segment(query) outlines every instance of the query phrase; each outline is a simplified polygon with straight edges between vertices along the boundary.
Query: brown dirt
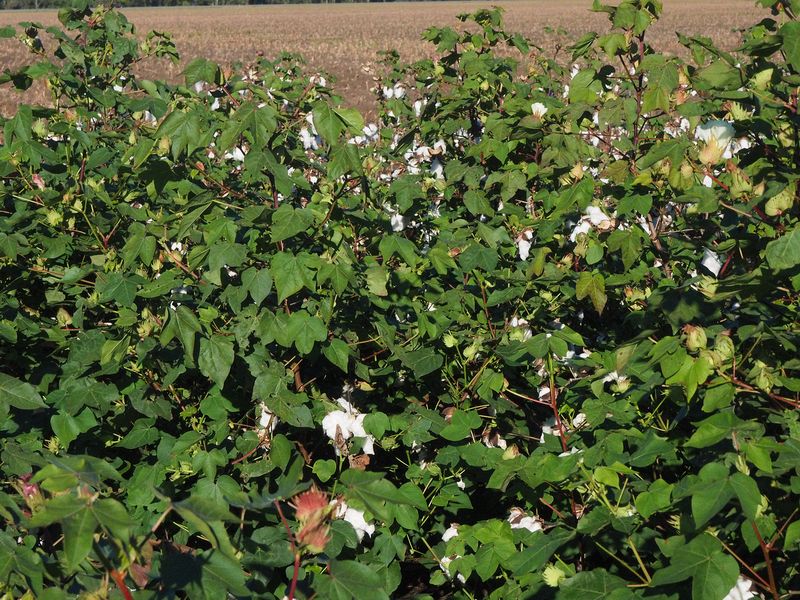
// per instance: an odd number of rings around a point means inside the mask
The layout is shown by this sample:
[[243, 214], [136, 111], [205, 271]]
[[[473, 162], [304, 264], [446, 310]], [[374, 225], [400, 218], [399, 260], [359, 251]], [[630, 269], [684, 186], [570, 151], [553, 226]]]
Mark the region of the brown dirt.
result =
[[[303, 54], [312, 69], [328, 72], [336, 78], [335, 88], [349, 104], [368, 111], [373, 105], [373, 75], [381, 72], [377, 52], [392, 48], [397, 49], [404, 58], [412, 60], [430, 56], [434, 48], [419, 38], [428, 26], [457, 25], [456, 14], [473, 11], [490, 3], [458, 2], [420, 2], [416, 3], [243, 6], [225, 7], [133, 8], [124, 11], [141, 33], [154, 29], [172, 33], [184, 63], [199, 55], [223, 64], [252, 61], [258, 51], [271, 58], [283, 51]], [[734, 48], [739, 38], [738, 30], [769, 14], [753, 6], [753, 0], [707, 0], [703, 2], [684, 0], [665, 0], [664, 16], [650, 32], [650, 43], [666, 52], [682, 52], [674, 32], [709, 35], [725, 48]], [[524, 34], [549, 52], [590, 30], [607, 31], [606, 15], [590, 12], [591, 0], [495, 0], [494, 4], [504, 7], [507, 28]], [[0, 70], [21, 65], [30, 60], [26, 50], [16, 40], [0, 40]], [[49, 25], [57, 23], [56, 11], [1, 11], [0, 26], [30, 20]], [[165, 62], [143, 66], [141, 75], [150, 78], [177, 79], [182, 68]], [[19, 101], [19, 95], [3, 86], [0, 90], [0, 112], [8, 114]], [[45, 91], [37, 89], [26, 100], [43, 101]], [[547, 30], [562, 29], [565, 35]]]

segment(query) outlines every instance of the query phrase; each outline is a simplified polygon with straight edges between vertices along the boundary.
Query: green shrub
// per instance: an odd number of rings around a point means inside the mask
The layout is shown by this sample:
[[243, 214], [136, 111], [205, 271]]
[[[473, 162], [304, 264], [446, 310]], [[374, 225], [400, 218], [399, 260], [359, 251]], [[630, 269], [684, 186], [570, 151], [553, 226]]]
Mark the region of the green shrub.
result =
[[798, 330], [800, 231], [798, 223], [800, 40], [797, 3], [762, 1], [774, 14], [747, 30], [736, 53], [721, 52], [709, 39], [681, 37], [689, 60], [664, 55], [648, 45], [645, 33], [662, 8], [656, 0], [625, 0], [618, 7], [595, 5], [612, 20], [609, 34], [585, 36], [571, 48], [574, 65], [558, 65], [520, 36], [504, 33], [499, 10], [475, 11], [466, 30], [430, 29], [424, 38], [437, 45], [439, 58], [410, 65], [389, 53], [377, 124], [366, 124], [293, 56], [242, 66], [234, 75], [203, 59], [187, 66], [184, 86], [137, 79], [131, 69], [146, 56], [177, 57], [167, 35], [153, 33], [140, 43], [123, 14], [102, 7], [63, 9], [52, 52], [32, 22], [0, 33], [28, 44], [37, 59], [29, 66], [0, 76], [0, 82], [24, 89], [39, 78], [52, 92], [53, 108], [24, 106], [4, 122], [0, 153], [0, 383], [2, 486], [0, 493], [0, 584], [6, 598], [376, 598], [399, 597], [614, 599], [784, 597], [798, 592], [800, 453]]

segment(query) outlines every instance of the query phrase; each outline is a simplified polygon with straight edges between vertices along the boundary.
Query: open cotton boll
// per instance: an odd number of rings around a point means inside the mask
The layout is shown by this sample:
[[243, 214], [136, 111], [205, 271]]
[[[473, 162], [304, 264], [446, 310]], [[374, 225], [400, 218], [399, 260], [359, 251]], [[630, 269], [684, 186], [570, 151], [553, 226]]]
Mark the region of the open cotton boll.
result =
[[378, 140], [380, 131], [378, 125], [374, 123], [369, 123], [362, 128], [362, 131], [367, 142], [374, 142]]
[[581, 220], [574, 228], [570, 235], [570, 241], [574, 243], [581, 234], [587, 234], [591, 229], [591, 224], [587, 221]]
[[446, 529], [442, 536], [442, 542], [446, 542], [455, 537], [457, 537], [458, 533], [458, 525], [452, 523], [447, 530]]
[[515, 507], [510, 510], [509, 516], [506, 521], [511, 525], [511, 529], [526, 529], [531, 532], [543, 531], [544, 522], [540, 519], [530, 515], [518, 507]]
[[348, 506], [343, 500], [332, 500], [330, 505], [335, 505], [334, 517], [348, 522], [354, 529], [358, 538], [359, 542], [363, 541], [364, 535], [372, 536], [375, 531], [375, 525], [367, 521], [363, 512]]
[[531, 242], [533, 235], [530, 230], [526, 230], [519, 235], [516, 240], [520, 260], [526, 261], [529, 256], [530, 249], [532, 244]]
[[430, 167], [430, 171], [432, 175], [434, 175], [438, 179], [444, 179], [444, 166], [438, 158], [434, 158], [431, 163]]
[[391, 216], [390, 223], [391, 227], [394, 232], [399, 232], [404, 230], [405, 226], [405, 218], [401, 215], [396, 213]]
[[[363, 439], [363, 452], [366, 454], [374, 454], [374, 437], [364, 430], [363, 423], [365, 416], [357, 411], [348, 401], [340, 397], [337, 401], [343, 410], [335, 410], [330, 412], [323, 418], [322, 425], [325, 435], [335, 442], [337, 439], [337, 432], [341, 434], [342, 438], [346, 441], [353, 437], [357, 437]], [[340, 454], [339, 448], [335, 447], [336, 455]]]
[[718, 146], [722, 148], [731, 142], [735, 134], [735, 129], [729, 122], [722, 120], [712, 120], [697, 126], [695, 133], [696, 138], [706, 143], [716, 142]]
[[588, 206], [585, 212], [585, 216], [591, 225], [596, 227], [611, 223], [612, 219], [599, 208], [595, 206]]
[[318, 149], [319, 145], [316, 136], [311, 133], [308, 128], [300, 128], [299, 134], [305, 150], [314, 150]]
[[531, 104], [531, 111], [533, 116], [540, 119], [547, 113], [548, 109], [543, 103], [539, 102], [534, 102], [536, 103]]
[[531, 338], [533, 335], [532, 331], [527, 320], [514, 316], [508, 324], [517, 331], [517, 337], [522, 337], [521, 341], [525, 341]]
[[234, 149], [224, 154], [223, 158], [229, 160], [233, 160], [237, 162], [244, 162], [245, 158], [245, 154], [243, 150], [239, 147], [235, 147]]
[[[454, 555], [454, 558], [448, 557], [442, 557], [439, 562], [440, 562], [440, 568], [448, 577], [452, 579], [452, 576], [449, 569], [451, 561], [462, 557], [459, 555]], [[459, 573], [456, 578], [461, 584], [466, 583], [466, 579], [463, 575]]]
[[701, 261], [701, 265], [714, 275], [714, 277], [717, 277], [722, 267], [722, 262], [718, 254], [708, 249], [705, 249]]
[[759, 598], [763, 597], [750, 590], [753, 583], [751, 580], [745, 578], [740, 575], [737, 580], [736, 584], [734, 586], [728, 593], [723, 600], [749, 600], [753, 598]]

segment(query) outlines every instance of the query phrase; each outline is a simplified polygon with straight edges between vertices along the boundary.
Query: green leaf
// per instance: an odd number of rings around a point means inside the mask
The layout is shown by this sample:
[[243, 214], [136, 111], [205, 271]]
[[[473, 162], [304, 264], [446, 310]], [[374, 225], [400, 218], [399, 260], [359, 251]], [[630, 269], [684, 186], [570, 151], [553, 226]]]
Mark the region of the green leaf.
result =
[[608, 249], [613, 252], [620, 251], [623, 262], [623, 265], [626, 270], [630, 269], [636, 261], [640, 258], [643, 242], [648, 239], [642, 230], [638, 227], [631, 227], [630, 229], [622, 230], [616, 230], [609, 235], [607, 242]]
[[122, 503], [116, 500], [109, 498], [103, 498], [95, 501], [90, 507], [96, 519], [100, 525], [121, 541], [127, 541], [131, 530], [135, 524]]
[[248, 134], [249, 141], [255, 148], [268, 147], [270, 135], [274, 132], [277, 126], [276, 113], [275, 109], [269, 104], [260, 105], [252, 101], [241, 104], [233, 115], [227, 121], [227, 125], [219, 136], [217, 143], [220, 151], [225, 151], [237, 145], [242, 135]]
[[348, 372], [348, 363], [351, 352], [349, 346], [342, 340], [334, 338], [327, 345], [323, 347], [323, 355], [333, 364], [346, 373]]
[[738, 564], [734, 558], [723, 552], [719, 541], [709, 534], [703, 533], [673, 554], [671, 564], [667, 567], [654, 572], [653, 586], [678, 583], [692, 577], [692, 600], [706, 600], [712, 598], [724, 598], [734, 586], [739, 575]]
[[218, 241], [211, 245], [208, 255], [209, 276], [213, 275], [216, 279], [213, 283], [219, 283], [219, 272], [223, 267], [228, 268], [241, 266], [247, 258], [247, 247], [241, 244], [231, 242], [227, 241]]
[[761, 500], [761, 494], [755, 480], [742, 472], [736, 472], [730, 478], [729, 483], [736, 496], [739, 500], [745, 515], [748, 519], [755, 520]]
[[93, 413], [90, 409], [86, 408], [79, 415], [74, 416], [61, 412], [51, 417], [50, 421], [51, 427], [61, 443], [67, 448], [80, 434], [88, 431], [98, 424]]
[[324, 323], [319, 318], [310, 315], [305, 311], [299, 311], [292, 314], [291, 319], [299, 321], [299, 325], [295, 329], [297, 333], [294, 337], [294, 342], [295, 346], [300, 353], [304, 355], [311, 353], [314, 347], [316, 342], [322, 342], [327, 339], [328, 333]]
[[106, 340], [100, 350], [100, 365], [104, 366], [108, 364], [117, 363], [121, 362], [127, 354], [130, 343], [130, 336], [126, 336], [120, 340]]
[[669, 484], [662, 479], [657, 479], [651, 484], [647, 491], [640, 493], [635, 500], [635, 506], [637, 510], [643, 518], [647, 519], [654, 514], [671, 506], [671, 495], [674, 485]]
[[23, 410], [34, 410], [40, 408], [47, 408], [41, 396], [32, 385], [4, 373], [0, 372], [0, 402], [4, 402], [13, 407]]
[[329, 564], [329, 575], [320, 579], [317, 584], [325, 598], [332, 600], [361, 600], [367, 598], [378, 600], [388, 600], [389, 596], [383, 588], [381, 578], [370, 566], [354, 561], [344, 561], [332, 560]]
[[234, 360], [234, 354], [233, 343], [229, 338], [219, 335], [213, 335], [209, 338], [201, 338], [198, 365], [202, 373], [213, 381], [222, 389], [229, 373]]
[[247, 290], [256, 305], [261, 305], [264, 301], [271, 291], [273, 282], [272, 277], [268, 269], [264, 268], [259, 269], [251, 268], [243, 272], [241, 277], [243, 285]]
[[534, 533], [529, 542], [529, 546], [511, 558], [506, 565], [517, 577], [540, 570], [557, 550], [575, 537], [575, 532], [558, 528], [546, 534], [542, 532]]
[[147, 267], [151, 264], [155, 255], [157, 243], [155, 237], [146, 235], [145, 227], [142, 224], [136, 223], [129, 228], [129, 237], [128, 241], [122, 249], [121, 252], [125, 266], [131, 266], [137, 258]]
[[65, 518], [62, 522], [62, 529], [64, 537], [64, 553], [68, 568], [73, 572], [84, 561], [91, 551], [94, 540], [94, 534], [98, 525], [96, 518], [87, 505], [83, 509]]
[[250, 593], [246, 585], [247, 578], [239, 563], [234, 557], [219, 551], [212, 551], [206, 554], [207, 559], [202, 564], [202, 587], [204, 595], [207, 600], [214, 600], [231, 596], [244, 597]]
[[800, 543], [800, 521], [794, 521], [785, 530], [783, 546], [785, 553], [792, 549]]
[[364, 118], [357, 109], [341, 108], [333, 109], [336, 114], [347, 126], [352, 132], [360, 134], [364, 127]]
[[284, 240], [308, 229], [314, 220], [314, 216], [311, 210], [307, 208], [299, 209], [294, 208], [287, 204], [283, 204], [272, 214], [271, 242], [275, 243]]
[[118, 305], [128, 307], [133, 304], [136, 296], [137, 284], [132, 277], [127, 277], [121, 273], [115, 272], [113, 273], [98, 273], [96, 281], [96, 290], [100, 293], [100, 302], [106, 302], [111, 300], [115, 301]]
[[620, 600], [632, 597], [632, 593], [627, 590], [625, 580], [610, 574], [604, 569], [594, 569], [590, 571], [583, 571], [563, 581], [556, 596], [556, 600]]
[[800, 22], [796, 21], [790, 21], [782, 25], [779, 32], [782, 38], [782, 49], [786, 57], [787, 62], [790, 64], [795, 73], [800, 73]]
[[697, 423], [698, 428], [692, 435], [685, 445], [694, 448], [705, 448], [716, 444], [725, 438], [729, 438], [736, 427], [743, 422], [732, 412], [719, 412]]
[[175, 161], [183, 154], [190, 154], [200, 147], [205, 145], [204, 141], [206, 136], [203, 135], [204, 128], [201, 120], [197, 112], [188, 112], [181, 110], [176, 110], [171, 113], [163, 120], [155, 134], [156, 138], [167, 138], [170, 142], [172, 156]]
[[393, 519], [393, 505], [399, 503], [413, 506], [418, 503], [416, 499], [399, 493], [396, 487], [379, 473], [362, 471], [354, 469], [349, 469], [341, 473], [340, 482], [346, 486], [348, 502], [352, 499], [360, 503], [374, 515], [382, 520], [390, 523]]
[[278, 293], [278, 302], [281, 303], [287, 298], [298, 292], [305, 287], [313, 291], [313, 272], [307, 267], [306, 262], [301, 256], [296, 256], [287, 252], [279, 252], [274, 255], [271, 262], [270, 270], [274, 280]]
[[449, 422], [440, 432], [441, 437], [453, 442], [462, 440], [471, 434], [472, 430], [480, 427], [482, 422], [479, 415], [474, 411], [455, 410], [452, 414]]
[[162, 345], [166, 345], [173, 337], [177, 336], [180, 340], [185, 350], [185, 355], [189, 361], [193, 363], [194, 359], [195, 341], [196, 334], [202, 332], [202, 326], [192, 310], [182, 304], [175, 311], [170, 313], [168, 322], [162, 333], [160, 340]]
[[768, 243], [766, 247], [765, 257], [770, 267], [775, 271], [779, 271], [792, 268], [800, 263], [800, 227], [796, 227], [779, 238]]
[[323, 483], [328, 481], [336, 471], [336, 462], [329, 459], [319, 459], [314, 462], [312, 471]]
[[607, 299], [605, 291], [605, 278], [600, 274], [594, 274], [584, 271], [580, 275], [576, 284], [576, 299], [581, 300], [589, 296], [596, 311], [601, 314], [606, 303]]
[[329, 144], [334, 144], [338, 139], [344, 128], [344, 123], [336, 113], [327, 103], [320, 102], [315, 104], [312, 110], [313, 123], [319, 135]]
[[422, 348], [420, 349], [400, 354], [401, 361], [405, 366], [413, 371], [415, 377], [420, 378], [433, 372], [441, 368], [444, 362], [443, 356], [437, 353], [431, 348]]
[[389, 277], [389, 273], [386, 267], [378, 265], [367, 268], [366, 274], [367, 286], [370, 293], [381, 297], [389, 295], [386, 286]]
[[734, 491], [730, 486], [726, 477], [725, 479], [713, 480], [701, 484], [693, 490], [691, 501], [692, 512], [697, 528], [701, 527], [722, 510], [728, 503], [734, 495]]

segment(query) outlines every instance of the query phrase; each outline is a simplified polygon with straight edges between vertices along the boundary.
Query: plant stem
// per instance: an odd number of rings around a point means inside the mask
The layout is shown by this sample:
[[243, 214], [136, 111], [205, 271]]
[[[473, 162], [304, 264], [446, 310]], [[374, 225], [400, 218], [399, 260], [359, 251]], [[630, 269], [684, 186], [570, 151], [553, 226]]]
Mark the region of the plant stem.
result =
[[275, 506], [286, 531], [289, 543], [294, 556], [294, 567], [293, 576], [288, 595], [288, 600], [293, 600], [298, 580], [301, 555], [297, 547], [294, 536], [288, 523], [283, 513], [279, 500], [275, 499], [273, 502]]
[[771, 556], [771, 550], [762, 537], [755, 521], [751, 521], [752, 527], [756, 535], [765, 560], [769, 581], [769, 588], [773, 598], [773, 600], [779, 600], [780, 596], [778, 590], [774, 573]]

